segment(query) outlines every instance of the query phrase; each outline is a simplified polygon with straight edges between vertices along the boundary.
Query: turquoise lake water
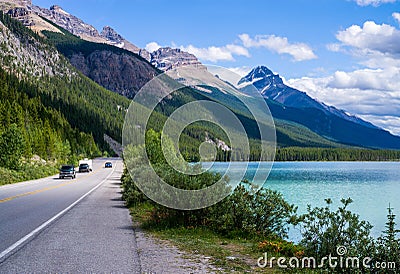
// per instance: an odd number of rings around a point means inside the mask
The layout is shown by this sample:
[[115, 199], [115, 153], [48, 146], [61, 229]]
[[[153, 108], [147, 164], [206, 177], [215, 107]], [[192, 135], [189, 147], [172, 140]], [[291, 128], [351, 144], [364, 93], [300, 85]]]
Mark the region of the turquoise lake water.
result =
[[[349, 197], [353, 199], [353, 203], [348, 208], [353, 212], [359, 214], [361, 219], [369, 221], [374, 227], [371, 232], [374, 237], [379, 236], [384, 228], [386, 222], [387, 209], [389, 205], [394, 208], [397, 222], [400, 225], [400, 162], [275, 162], [268, 178], [264, 183], [265, 187], [281, 192], [287, 201], [298, 206], [298, 213], [305, 213], [308, 203], [313, 207], [326, 205], [325, 198], [331, 198], [334, 202], [330, 207], [336, 209], [340, 203], [340, 199]], [[229, 163], [214, 163], [211, 171], [222, 172], [227, 168]], [[254, 163], [249, 163], [245, 177], [250, 179], [258, 166]], [[300, 234], [292, 229], [290, 233], [290, 239], [296, 241], [300, 238]], [[232, 163], [237, 171], [246, 168], [246, 163]]]

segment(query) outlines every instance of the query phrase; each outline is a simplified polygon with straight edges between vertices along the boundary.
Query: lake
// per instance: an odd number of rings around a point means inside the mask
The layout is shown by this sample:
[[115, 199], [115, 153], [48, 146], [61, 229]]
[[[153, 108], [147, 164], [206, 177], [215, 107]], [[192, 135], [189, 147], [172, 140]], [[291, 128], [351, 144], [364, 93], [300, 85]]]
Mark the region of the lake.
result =
[[[341, 199], [350, 197], [354, 201], [348, 208], [353, 212], [360, 215], [360, 219], [369, 221], [374, 226], [371, 232], [374, 237], [379, 236], [384, 228], [386, 222], [387, 209], [389, 205], [394, 208], [397, 223], [400, 224], [400, 162], [275, 162], [267, 180], [264, 182], [263, 186], [281, 192], [287, 201], [298, 206], [298, 213], [305, 213], [308, 203], [313, 207], [326, 205], [325, 198], [333, 199], [332, 209], [337, 209]], [[228, 163], [217, 162], [212, 165], [211, 171], [222, 172], [227, 168]], [[251, 178], [257, 167], [257, 163], [249, 163], [245, 176], [247, 179]], [[290, 233], [290, 240], [298, 241], [300, 234], [292, 229]], [[232, 163], [237, 171], [245, 168], [247, 163]]]

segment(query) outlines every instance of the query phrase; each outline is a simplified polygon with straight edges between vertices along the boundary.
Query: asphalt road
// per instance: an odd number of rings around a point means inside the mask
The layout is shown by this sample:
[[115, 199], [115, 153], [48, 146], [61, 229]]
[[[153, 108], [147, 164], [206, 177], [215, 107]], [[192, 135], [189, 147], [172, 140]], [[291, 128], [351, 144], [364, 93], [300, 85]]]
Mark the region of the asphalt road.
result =
[[114, 272], [123, 273], [141, 273], [140, 261], [136, 246], [135, 235], [129, 213], [120, 197], [120, 179], [123, 168], [121, 159], [112, 159], [113, 168], [104, 168], [105, 159], [98, 159], [93, 161], [93, 172], [86, 174], [78, 174], [75, 180], [67, 179], [59, 180], [58, 175], [34, 181], [0, 187], [0, 273], [90, 273], [107, 273]]

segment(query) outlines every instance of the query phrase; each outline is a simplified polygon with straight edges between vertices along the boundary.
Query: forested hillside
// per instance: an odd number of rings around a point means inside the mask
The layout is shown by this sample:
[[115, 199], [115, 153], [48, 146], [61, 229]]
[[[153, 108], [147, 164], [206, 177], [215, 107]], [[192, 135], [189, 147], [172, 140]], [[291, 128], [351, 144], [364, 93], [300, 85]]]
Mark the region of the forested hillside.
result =
[[[103, 134], [105, 133], [117, 140], [121, 141], [121, 130], [126, 109], [130, 106], [128, 99], [105, 89], [92, 81], [73, 68], [63, 56], [46, 40], [25, 27], [19, 22], [10, 18], [6, 15], [0, 16], [1, 21], [7, 29], [6, 35], [9, 40], [4, 42], [2, 52], [7, 51], [8, 55], [1, 59], [2, 66], [10, 73], [30, 84], [32, 88], [24, 89], [25, 94], [32, 98], [38, 97], [44, 105], [60, 111], [72, 127], [93, 135], [94, 139], [103, 150], [107, 148], [103, 140]], [[34, 74], [30, 73], [38, 61], [44, 62], [43, 67], [49, 66], [51, 71]], [[40, 56], [53, 56], [53, 60], [37, 60], [35, 55], [37, 51], [41, 52]], [[18, 59], [25, 60], [30, 59], [29, 62], [18, 62]], [[20, 43], [19, 48], [15, 48], [15, 43]]]
[[72, 34], [66, 30], [49, 21], [47, 21], [51, 24], [60, 29], [60, 33], [48, 31], [42, 31], [47, 38], [69, 61], [72, 65], [86, 76], [105, 88], [131, 99], [144, 85], [160, 72], [142, 57], [129, 51], [112, 45], [90, 42], [82, 39]]
[[[6, 15], [0, 14], [0, 35], [2, 39], [0, 46], [0, 82], [1, 86], [0, 113], [2, 117], [0, 128], [0, 164], [8, 170], [21, 170], [30, 163], [33, 156], [41, 163], [51, 163], [53, 166], [67, 161], [75, 162], [78, 157], [99, 155], [109, 149], [104, 140], [104, 133], [120, 142], [124, 118], [130, 103], [129, 99], [106, 89], [85, 76], [70, 64], [67, 58], [60, 54], [53, 44], [55, 40], [42, 37]], [[386, 152], [353, 153], [349, 150], [280, 149], [276, 160], [341, 160], [345, 159], [386, 160], [399, 159], [398, 154]], [[207, 123], [199, 122], [191, 125], [185, 129], [180, 140], [180, 149], [186, 160], [199, 161], [199, 145], [207, 138], [216, 142], [223, 141], [229, 146], [227, 138], [218, 126]], [[329, 141], [301, 126], [276, 119], [278, 147], [302, 146], [309, 147], [343, 147], [342, 145]], [[177, 92], [171, 97], [164, 100], [156, 109], [149, 122], [148, 128], [161, 130], [167, 116], [177, 108], [191, 101], [204, 100], [223, 101], [222, 98], [210, 98], [206, 94], [187, 88]], [[84, 55], [103, 47], [118, 54], [125, 51], [109, 46], [104, 46], [93, 43], [84, 43], [76, 37], [66, 33], [64, 40], [57, 36], [59, 49], [68, 56], [69, 49], [76, 46]], [[257, 160], [260, 153], [257, 134], [253, 134], [255, 120], [241, 112], [239, 108], [231, 107], [232, 111], [236, 113], [249, 133], [251, 151], [250, 160]], [[231, 152], [218, 148], [217, 160], [231, 160]], [[234, 99], [225, 98], [224, 104], [228, 104]], [[23, 176], [16, 180], [28, 179]], [[149, 65], [145, 60], [141, 60], [145, 64]], [[40, 173], [34, 177], [45, 175]]]
[[37, 88], [23, 81], [18, 80], [15, 76], [9, 75], [0, 68], [0, 114], [2, 118], [0, 126], [0, 130], [2, 138], [8, 138], [10, 143], [1, 142], [1, 166], [11, 168], [16, 168], [19, 164], [15, 161], [5, 161], [11, 155], [17, 159], [22, 156], [28, 160], [35, 154], [46, 160], [67, 160], [73, 155], [86, 155], [91, 156], [100, 154], [99, 149], [95, 143], [92, 135], [73, 128], [59, 111], [44, 105], [39, 97], [28, 97], [28, 94], [32, 94], [37, 93]]
[[2, 40], [0, 51], [0, 114], [2, 118], [0, 126], [0, 162], [1, 166], [0, 175], [2, 184], [22, 180], [39, 177], [56, 172], [56, 168], [63, 163], [77, 163], [78, 158], [100, 156], [108, 147], [103, 138], [105, 133], [117, 140], [121, 140], [121, 132], [125, 111], [129, 104], [129, 100], [103, 88], [96, 84], [76, 70], [44, 39], [25, 27], [19, 22], [10, 18], [6, 15], [0, 14], [0, 25]]

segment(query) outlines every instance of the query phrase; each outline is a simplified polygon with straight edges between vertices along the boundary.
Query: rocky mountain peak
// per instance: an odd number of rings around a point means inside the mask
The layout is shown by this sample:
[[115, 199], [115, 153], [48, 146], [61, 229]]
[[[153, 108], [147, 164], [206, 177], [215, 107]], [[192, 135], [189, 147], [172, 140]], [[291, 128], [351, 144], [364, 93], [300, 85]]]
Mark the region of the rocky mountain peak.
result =
[[50, 8], [50, 10], [57, 11], [57, 12], [62, 11], [64, 10], [59, 6], [57, 5], [52, 5]]
[[250, 75], [252, 75], [256, 77], [263, 77], [268, 76], [273, 74], [271, 70], [265, 66], [258, 66], [254, 68], [253, 68], [249, 74]]
[[104, 26], [100, 34], [101, 37], [107, 41], [107, 43], [118, 47], [123, 48], [132, 52], [139, 55], [148, 61], [150, 61], [150, 55], [145, 49], [141, 49], [127, 40], [110, 26]]
[[95, 42], [106, 42], [100, 36], [97, 30], [92, 26], [84, 22], [80, 19], [70, 14], [57, 5], [54, 5], [47, 9], [35, 6], [33, 7], [33, 11], [38, 15], [47, 19], [67, 30], [75, 35], [79, 36], [83, 39]]
[[177, 67], [184, 66], [195, 66], [199, 68], [204, 68], [201, 62], [197, 59], [195, 55], [189, 53], [176, 48], [167, 47], [163, 47], [151, 53], [151, 64], [161, 70], [166, 71]]
[[258, 66], [254, 68], [245, 76], [238, 82], [238, 85], [246, 83], [250, 83], [254, 84], [257, 82], [262, 81], [266, 83], [264, 84], [270, 84], [283, 85], [283, 81], [282, 80], [278, 74], [274, 74], [270, 69], [265, 66]]
[[104, 26], [100, 34], [103, 37], [112, 41], [121, 42], [123, 40], [124, 40], [122, 36], [115, 31], [114, 29], [109, 26]]

